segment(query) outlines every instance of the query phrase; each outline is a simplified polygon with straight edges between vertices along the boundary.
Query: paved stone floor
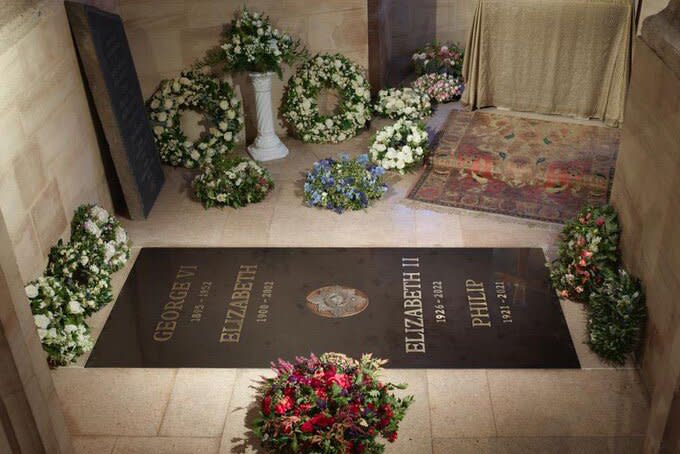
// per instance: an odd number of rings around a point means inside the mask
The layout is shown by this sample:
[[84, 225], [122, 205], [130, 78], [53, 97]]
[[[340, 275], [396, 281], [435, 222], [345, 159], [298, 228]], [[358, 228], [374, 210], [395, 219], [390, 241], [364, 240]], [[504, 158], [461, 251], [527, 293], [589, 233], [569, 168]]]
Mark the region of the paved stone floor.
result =
[[[415, 401], [402, 425], [397, 443], [389, 446], [387, 453], [638, 453], [646, 422], [647, 400], [637, 373], [632, 366], [613, 370], [600, 362], [584, 345], [584, 317], [580, 306], [570, 303], [562, 304], [583, 370], [387, 370], [386, 379], [407, 382]], [[292, 139], [286, 140], [291, 153], [286, 159], [266, 164], [272, 173], [277, 187], [264, 202], [237, 210], [204, 210], [188, 190], [191, 172], [166, 168], [167, 184], [147, 221], [125, 223], [137, 250], [144, 246], [517, 246], [541, 247], [551, 256], [559, 226], [415, 203], [404, 198], [418, 175], [390, 176], [390, 189], [385, 198], [366, 211], [338, 214], [305, 207], [301, 199], [303, 171], [318, 159], [346, 152], [355, 155], [367, 149], [370, 131], [351, 141], [340, 145], [306, 145]], [[252, 417], [253, 383], [268, 370], [236, 369], [84, 369], [85, 357], [75, 366], [54, 370], [53, 376], [78, 453], [179, 453], [234, 453], [259, 452], [247, 435], [246, 422]], [[111, 304], [90, 321], [97, 336], [112, 306]], [[115, 275], [115, 291], [119, 291], [130, 266]]]

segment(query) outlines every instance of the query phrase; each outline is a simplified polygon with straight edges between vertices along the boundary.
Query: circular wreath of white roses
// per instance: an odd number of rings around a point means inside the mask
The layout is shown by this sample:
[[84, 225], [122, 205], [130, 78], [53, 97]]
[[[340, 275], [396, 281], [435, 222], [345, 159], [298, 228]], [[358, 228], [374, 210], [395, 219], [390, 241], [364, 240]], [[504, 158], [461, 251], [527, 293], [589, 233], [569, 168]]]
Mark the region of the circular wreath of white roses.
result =
[[392, 119], [398, 119], [403, 118], [411, 120], [421, 120], [432, 114], [432, 106], [430, 98], [426, 93], [408, 87], [406, 88], [393, 88], [380, 90], [375, 105], [375, 111], [378, 115]]
[[[175, 79], [163, 81], [159, 88], [149, 101], [150, 118], [152, 123], [155, 140], [163, 162], [175, 166], [190, 168], [196, 168], [211, 162], [214, 156], [226, 153], [234, 147], [237, 136], [243, 127], [244, 120], [240, 115], [240, 102], [227, 82], [212, 78], [196, 71], [185, 71]], [[200, 139], [194, 142], [187, 139], [181, 128], [180, 117], [182, 111], [193, 109], [200, 111], [212, 125], [208, 133], [204, 133]]]
[[[288, 83], [281, 114], [298, 137], [305, 142], [320, 143], [335, 143], [344, 141], [356, 135], [360, 129], [364, 127], [371, 117], [370, 96], [370, 87], [364, 75], [363, 69], [340, 54], [333, 55], [318, 55], [303, 63]], [[317, 97], [323, 88], [338, 90], [340, 101], [334, 115], [321, 115], [318, 106]]]
[[428, 134], [421, 122], [416, 122], [406, 119], [399, 119], [392, 125], [385, 126], [376, 133], [369, 150], [369, 155], [372, 161], [387, 170], [394, 170], [401, 174], [415, 166], [422, 161], [428, 150]]

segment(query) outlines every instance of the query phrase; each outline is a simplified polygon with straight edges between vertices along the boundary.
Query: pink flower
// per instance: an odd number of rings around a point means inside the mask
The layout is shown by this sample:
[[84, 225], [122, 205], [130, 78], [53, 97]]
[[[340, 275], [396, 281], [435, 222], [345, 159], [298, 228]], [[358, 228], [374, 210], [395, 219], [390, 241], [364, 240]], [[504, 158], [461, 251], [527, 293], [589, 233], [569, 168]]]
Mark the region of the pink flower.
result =
[[291, 398], [287, 396], [284, 396], [278, 403], [275, 407], [275, 412], [280, 415], [281, 415], [285, 414], [288, 410], [292, 408], [293, 404], [293, 402]]
[[338, 384], [341, 388], [346, 389], [350, 387], [352, 381], [351, 377], [350, 377], [345, 374], [338, 374], [332, 377], [331, 376], [330, 382]]

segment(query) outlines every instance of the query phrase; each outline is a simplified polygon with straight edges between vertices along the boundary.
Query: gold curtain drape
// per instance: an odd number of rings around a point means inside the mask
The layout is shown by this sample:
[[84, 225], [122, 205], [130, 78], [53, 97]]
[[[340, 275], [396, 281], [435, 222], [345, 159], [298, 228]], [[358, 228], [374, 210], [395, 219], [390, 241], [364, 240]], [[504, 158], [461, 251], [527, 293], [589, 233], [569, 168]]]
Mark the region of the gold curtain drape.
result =
[[626, 90], [630, 68], [630, 53], [634, 13], [632, 0], [479, 0], [468, 39], [463, 69], [466, 86], [461, 102], [472, 108], [495, 106], [516, 110], [602, 119], [607, 125], [617, 126], [622, 122]]

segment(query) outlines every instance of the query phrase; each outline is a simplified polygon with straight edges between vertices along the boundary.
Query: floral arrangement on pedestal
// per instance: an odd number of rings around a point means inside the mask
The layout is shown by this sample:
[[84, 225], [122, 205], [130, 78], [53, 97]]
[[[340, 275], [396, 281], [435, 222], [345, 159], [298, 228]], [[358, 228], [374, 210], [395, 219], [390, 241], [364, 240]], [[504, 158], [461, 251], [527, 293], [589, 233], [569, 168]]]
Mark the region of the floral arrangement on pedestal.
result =
[[464, 56], [464, 51], [458, 44], [452, 43], [441, 44], [435, 41], [426, 45], [424, 48], [420, 49], [412, 55], [412, 61], [417, 75], [432, 73], [438, 73], [447, 74], [457, 78], [461, 76]]
[[[370, 95], [370, 87], [364, 75], [364, 70], [340, 54], [333, 55], [318, 55], [303, 63], [289, 81], [282, 106], [282, 115], [297, 137], [305, 142], [320, 143], [335, 143], [344, 141], [356, 135], [371, 118]], [[338, 90], [340, 102], [334, 115], [322, 115], [318, 107], [317, 98], [323, 88]]]
[[[155, 140], [163, 162], [175, 166], [190, 168], [198, 168], [209, 163], [216, 156], [225, 154], [234, 147], [238, 134], [242, 130], [244, 122], [240, 112], [241, 104], [228, 83], [205, 75], [198, 71], [184, 71], [175, 79], [163, 81], [148, 103], [149, 115]], [[194, 109], [203, 113], [211, 125], [208, 133], [204, 133], [200, 139], [195, 142], [188, 140], [181, 127], [180, 119], [182, 111]]]
[[221, 46], [209, 52], [205, 62], [211, 65], [222, 63], [227, 71], [258, 73], [275, 73], [282, 78], [282, 65], [291, 64], [305, 53], [300, 41], [281, 31], [272, 27], [269, 17], [257, 12], [252, 12], [244, 8], [237, 17], [232, 20], [230, 28], [225, 29]]
[[426, 93], [419, 91], [406, 87], [408, 88], [393, 88], [380, 90], [374, 108], [377, 115], [388, 118], [393, 119], [422, 120], [432, 114], [432, 107], [430, 98]]
[[558, 258], [551, 264], [551, 279], [555, 288], [562, 297], [581, 302], [587, 302], [592, 289], [602, 284], [602, 270], [614, 268], [618, 265], [618, 254], [619, 228], [616, 212], [610, 205], [603, 207], [586, 207], [573, 219], [567, 222], [560, 235], [558, 247]]
[[272, 365], [277, 377], [267, 379], [261, 397], [261, 413], [254, 426], [254, 432], [265, 448], [285, 452], [318, 453], [374, 453], [383, 452], [385, 446], [376, 438], [380, 436], [391, 442], [397, 440], [399, 424], [413, 400], [412, 396], [398, 398], [391, 392], [407, 386], [381, 382], [378, 377], [385, 362], [365, 354], [358, 361], [341, 354], [331, 353], [317, 357], [312, 354], [309, 358], [299, 357], [292, 363], [281, 360]]
[[247, 149], [254, 159], [265, 161], [283, 158], [288, 154], [288, 149], [276, 134], [271, 100], [272, 78], [275, 73], [282, 78], [282, 64], [290, 64], [298, 58], [306, 54], [299, 41], [272, 27], [268, 17], [258, 12], [251, 12], [244, 8], [225, 31], [223, 44], [215, 50], [209, 52], [203, 63], [213, 65], [222, 63], [227, 71], [247, 71], [254, 86], [258, 133], [254, 142]]
[[249, 204], [262, 201], [274, 186], [268, 171], [252, 160], [244, 158], [231, 158], [219, 157], [204, 168], [203, 172], [194, 179], [193, 186], [196, 195], [206, 209], [214, 206], [239, 208]]
[[372, 161], [387, 170], [394, 170], [402, 174], [416, 166], [423, 160], [428, 150], [428, 134], [422, 123], [404, 119], [399, 119], [392, 125], [385, 126], [377, 132], [369, 148], [369, 156]]
[[104, 209], [96, 205], [82, 205], [76, 210], [71, 226], [71, 239], [68, 244], [61, 241], [51, 249], [47, 267], [44, 275], [26, 285], [25, 292], [28, 297], [39, 337], [48, 356], [48, 362], [53, 366], [68, 364], [93, 347], [86, 319], [112, 300], [111, 273], [123, 267], [130, 254], [130, 246], [127, 234], [118, 221]]
[[588, 346], [605, 361], [615, 364], [623, 364], [627, 356], [633, 352], [640, 341], [646, 318], [646, 308], [640, 282], [622, 268], [618, 246], [619, 234], [620, 229], [616, 212], [612, 206], [594, 207], [587, 206], [583, 208], [573, 220], [567, 222], [560, 236], [557, 259], [549, 265], [551, 280], [560, 297], [585, 303], [584, 308], [587, 314]]
[[421, 76], [411, 84], [413, 89], [426, 93], [429, 96], [432, 102], [445, 103], [460, 99], [464, 90], [464, 85], [461, 80], [450, 75], [438, 73], [429, 73]]
[[588, 344], [593, 351], [608, 362], [615, 364], [621, 364], [625, 363], [627, 355], [635, 349], [641, 339], [646, 319], [646, 307], [639, 281], [631, 276], [622, 268], [616, 271], [606, 270], [603, 282], [591, 293], [586, 310], [587, 318]]
[[372, 200], [380, 199], [387, 190], [387, 185], [383, 182], [384, 168], [371, 164], [367, 155], [363, 154], [354, 159], [350, 159], [348, 155], [343, 155], [339, 161], [329, 158], [315, 162], [312, 169], [307, 172], [304, 188], [304, 201], [308, 206], [326, 208], [341, 213], [347, 210], [358, 210], [368, 208]]

